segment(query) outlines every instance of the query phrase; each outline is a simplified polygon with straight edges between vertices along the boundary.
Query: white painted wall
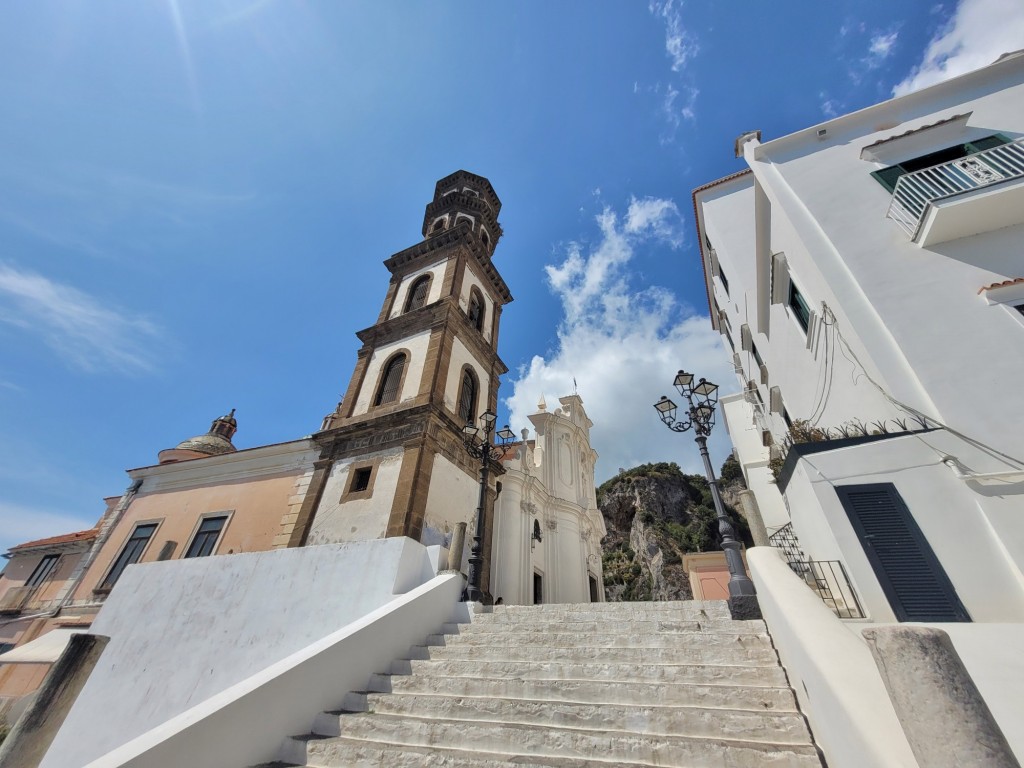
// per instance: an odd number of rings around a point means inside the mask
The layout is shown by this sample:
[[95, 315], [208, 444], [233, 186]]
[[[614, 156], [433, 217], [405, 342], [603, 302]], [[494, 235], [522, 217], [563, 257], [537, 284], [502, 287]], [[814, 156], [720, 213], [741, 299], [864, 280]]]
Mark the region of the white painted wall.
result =
[[381, 368], [396, 351], [404, 348], [409, 352], [402, 390], [399, 395], [398, 402], [408, 401], [416, 397], [419, 391], [429, 342], [430, 332], [428, 330], [405, 338], [398, 342], [375, 349], [368, 366], [353, 412], [353, 417], [367, 413], [380, 383]]
[[743, 393], [724, 397], [720, 401], [720, 408], [748, 488], [754, 493], [762, 519], [769, 535], [790, 522], [790, 516], [783, 497], [768, 466], [771, 451], [762, 444], [761, 429], [750, 403], [746, 402]]
[[[795, 251], [797, 276], [805, 275], [812, 304], [826, 297], [816, 282], [820, 279], [842, 294], [842, 332], [856, 327], [894, 395], [1015, 456], [1024, 455], [1024, 434], [1002, 414], [1015, 398], [1014, 387], [1007, 385], [1024, 377], [1024, 355], [1006, 353], [1024, 347], [1020, 326], [1007, 312], [993, 311], [977, 292], [984, 285], [1021, 275], [1019, 244], [1024, 231], [1020, 225], [924, 248], [914, 244], [885, 214], [891, 196], [868, 174], [889, 163], [997, 132], [1013, 137], [1024, 134], [1024, 59], [1018, 56], [948, 83], [831, 122], [827, 140], [819, 142], [802, 132], [753, 149], [754, 170], [776, 203], [773, 207], [773, 236], [776, 216], [783, 208], [806, 252]], [[861, 159], [862, 150], [874, 142], [962, 113], [970, 114], [960, 131], [931, 139], [928, 132], [890, 142], [891, 154], [886, 163]], [[961, 378], [950, 371], [975, 372], [970, 398], [964, 396]]]
[[974, 622], [1024, 621], [1024, 479], [988, 486], [962, 481], [942, 460], [942, 456], [955, 455], [968, 466], [979, 466], [984, 453], [947, 432], [940, 430], [918, 435], [906, 435], [803, 457], [786, 491], [792, 511], [793, 524], [806, 554], [812, 559], [845, 561], [848, 573], [871, 619], [884, 622], [896, 620], [836, 493], [835, 486], [892, 481], [947, 574]]
[[479, 480], [467, 473], [440, 454], [435, 454], [430, 479], [421, 540], [426, 545], [449, 543], [451, 535], [456, 525], [462, 521], [468, 524], [464, 556], [462, 561], [463, 569], [468, 571], [468, 558], [479, 495]]
[[387, 668], [393, 659], [405, 657], [412, 645], [421, 644], [428, 635], [439, 631], [443, 622], [451, 620], [466, 621], [470, 617], [459, 600], [463, 584], [459, 576], [443, 575], [435, 578], [247, 678], [88, 764], [87, 768], [173, 768], [184, 765], [194, 768], [220, 768], [225, 765], [251, 765], [279, 757], [289, 757], [281, 742], [288, 736], [307, 731], [319, 712], [340, 708], [348, 691], [364, 690], [373, 671]]
[[830, 768], [917, 768], [918, 764], [907, 741], [869, 649], [860, 634], [843, 624], [781, 559], [776, 549], [769, 547], [755, 547], [747, 550], [747, 564], [758, 593], [759, 604], [792, 686]]
[[431, 282], [425, 304], [430, 304], [440, 300], [444, 274], [448, 259], [426, 266], [404, 277], [401, 282], [396, 293], [395, 300], [388, 319], [394, 318], [403, 314], [410, 287], [415, 280], [425, 274], [431, 274]]
[[[326, 482], [308, 538], [308, 544], [322, 544], [365, 540], [384, 537], [392, 508], [404, 455], [404, 449], [396, 448], [385, 451], [336, 461]], [[352, 465], [378, 459], [370, 497], [344, 501], [343, 497]]]
[[472, 366], [478, 378], [479, 388], [477, 400], [477, 416], [486, 410], [489, 399], [490, 378], [489, 374], [459, 338], [455, 336], [445, 387], [445, 405], [457, 419], [457, 406], [461, 389], [462, 374], [463, 366], [468, 364]]
[[[425, 547], [404, 537], [380, 540], [134, 565], [125, 571], [89, 631], [112, 638], [41, 765], [46, 768], [83, 765], [294, 654], [390, 602], [395, 594], [410, 591], [433, 577]], [[262, 718], [249, 727], [262, 728]]]

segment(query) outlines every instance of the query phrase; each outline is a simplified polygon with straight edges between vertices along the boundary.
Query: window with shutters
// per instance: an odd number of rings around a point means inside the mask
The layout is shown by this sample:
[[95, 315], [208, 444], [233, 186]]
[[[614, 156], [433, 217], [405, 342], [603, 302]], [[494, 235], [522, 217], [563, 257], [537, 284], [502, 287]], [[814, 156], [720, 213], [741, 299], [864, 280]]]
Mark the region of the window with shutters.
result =
[[51, 554], [43, 557], [25, 583], [26, 587], [34, 587], [39, 585], [50, 577], [56, 565], [60, 558], [60, 554]]
[[477, 385], [476, 378], [469, 368], [463, 370], [458, 410], [458, 414], [462, 424], [476, 423], [476, 413]]
[[483, 325], [484, 305], [483, 299], [479, 290], [473, 287], [470, 292], [468, 315], [470, 322], [476, 330], [481, 330]]
[[793, 282], [790, 280], [788, 306], [806, 335], [809, 328], [810, 316], [810, 308], [802, 294]]
[[205, 557], [212, 554], [227, 521], [227, 515], [217, 515], [203, 518], [183, 558]]
[[725, 292], [726, 296], [729, 296], [729, 282], [723, 270], [719, 267], [718, 276], [721, 283]]
[[405, 354], [399, 354], [390, 360], [386, 365], [374, 402], [375, 407], [395, 401], [398, 397], [400, 387], [406, 362]]
[[425, 305], [431, 281], [431, 275], [423, 275], [415, 280], [410, 287], [408, 297], [406, 302], [405, 313], [419, 308]]
[[138, 524], [135, 528], [97, 590], [102, 591], [111, 590], [125, 569], [130, 565], [138, 562], [158, 526], [157, 522]]
[[882, 589], [898, 621], [969, 622], [970, 618], [942, 566], [894, 485], [890, 483], [838, 486], [836, 490]]

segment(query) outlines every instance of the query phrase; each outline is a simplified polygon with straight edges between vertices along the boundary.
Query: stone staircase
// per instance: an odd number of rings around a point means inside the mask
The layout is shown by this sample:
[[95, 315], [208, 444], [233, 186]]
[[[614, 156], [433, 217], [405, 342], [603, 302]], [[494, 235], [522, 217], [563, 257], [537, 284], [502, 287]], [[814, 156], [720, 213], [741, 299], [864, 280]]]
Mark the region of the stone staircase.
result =
[[280, 766], [331, 768], [350, 766], [496, 768], [510, 764], [572, 768], [622, 766], [713, 766], [717, 768], [785, 766], [821, 768], [822, 764], [762, 621], [731, 621], [725, 602], [668, 602], [529, 606], [499, 606], [473, 615], [471, 624], [445, 624], [444, 635], [430, 636], [427, 646], [412, 648], [411, 660], [396, 661], [388, 674], [373, 675], [369, 691], [348, 694], [341, 710], [317, 716], [311, 734], [292, 737], [282, 747]]

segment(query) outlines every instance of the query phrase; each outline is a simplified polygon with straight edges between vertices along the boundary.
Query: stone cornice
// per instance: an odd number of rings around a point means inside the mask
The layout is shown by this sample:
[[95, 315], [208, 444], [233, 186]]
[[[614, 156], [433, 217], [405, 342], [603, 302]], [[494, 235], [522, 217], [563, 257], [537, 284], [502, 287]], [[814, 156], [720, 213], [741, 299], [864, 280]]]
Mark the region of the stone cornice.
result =
[[142, 493], [178, 489], [243, 478], [259, 477], [300, 470], [305, 467], [312, 468], [312, 463], [318, 456], [315, 443], [308, 437], [299, 440], [242, 450], [232, 453], [128, 470], [127, 474], [133, 479], [143, 479]]
[[[462, 440], [462, 429], [443, 408], [433, 402], [412, 405], [381, 415], [368, 414], [334, 428], [316, 434], [313, 438], [321, 447], [323, 458], [343, 459], [406, 446], [411, 441], [421, 441], [472, 476], [480, 467], [465, 449]], [[496, 476], [504, 474], [505, 468], [493, 461], [491, 467]]]
[[428, 205], [425, 212], [424, 229], [428, 227], [430, 221], [448, 211], [456, 211], [475, 212], [491, 229], [495, 245], [503, 233], [501, 226], [497, 220], [495, 210], [484, 201], [477, 197], [458, 192], [456, 192], [435, 200]]
[[398, 316], [357, 332], [357, 338], [369, 347], [375, 348], [397, 342], [416, 334], [441, 328], [450, 323], [455, 325], [457, 331], [456, 336], [480, 360], [493, 364], [499, 375], [506, 373], [508, 369], [491, 345], [485, 340], [481, 332], [474, 327], [459, 307], [454, 297], [445, 297], [436, 302]]
[[486, 248], [467, 223], [462, 224], [431, 236], [416, 244], [394, 254], [383, 263], [394, 276], [401, 276], [420, 268], [428, 258], [436, 257], [439, 250], [462, 246], [474, 257], [496, 293], [500, 304], [510, 303], [513, 299], [507, 285], [494, 266]]

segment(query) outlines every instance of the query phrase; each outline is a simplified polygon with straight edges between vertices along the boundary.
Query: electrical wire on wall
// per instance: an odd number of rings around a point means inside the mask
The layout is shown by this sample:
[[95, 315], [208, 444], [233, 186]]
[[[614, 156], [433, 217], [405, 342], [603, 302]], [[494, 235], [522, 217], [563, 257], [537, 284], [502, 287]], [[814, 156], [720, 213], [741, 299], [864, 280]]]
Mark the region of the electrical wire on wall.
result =
[[[833, 329], [833, 357], [837, 340], [845, 358], [858, 367], [865, 379], [888, 401], [901, 410], [928, 426], [942, 429], [993, 456], [1024, 468], [1024, 461], [1009, 455], [977, 439], [955, 430], [937, 419], [897, 399], [888, 392], [869, 374], [850, 344], [845, 338], [839, 328], [835, 315], [823, 301], [823, 323], [826, 314], [831, 317], [831, 322], [826, 324]], [[924, 443], [937, 452], [942, 453], [926, 442]], [[853, 383], [857, 383], [856, 376]]]
[[[817, 425], [825, 413], [831, 391], [835, 365], [835, 350], [836, 346], [835, 333], [835, 316], [826, 304], [822, 301], [822, 318], [819, 324], [820, 333], [823, 338], [825, 347], [823, 356], [824, 370], [822, 394], [820, 400], [816, 405], [809, 419], [811, 424]], [[830, 329], [832, 338], [830, 343]]]

